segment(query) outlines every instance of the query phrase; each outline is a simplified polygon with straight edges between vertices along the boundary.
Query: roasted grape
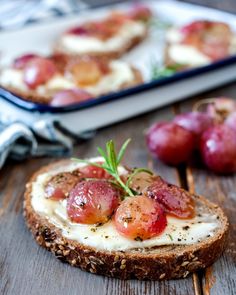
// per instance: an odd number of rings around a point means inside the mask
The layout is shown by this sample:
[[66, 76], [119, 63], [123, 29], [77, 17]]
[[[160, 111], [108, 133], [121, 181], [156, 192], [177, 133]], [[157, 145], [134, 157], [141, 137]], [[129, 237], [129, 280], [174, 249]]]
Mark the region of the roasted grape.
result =
[[24, 69], [26, 65], [27, 65], [29, 61], [36, 57], [40, 57], [38, 55], [34, 54], [33, 54], [29, 53], [31, 54], [26, 54], [19, 57], [15, 59], [13, 63], [13, 67], [16, 69], [20, 69], [20, 70]]
[[67, 204], [67, 212], [69, 217], [73, 222], [85, 224], [98, 224], [107, 222], [109, 220], [116, 209], [119, 203], [120, 194], [119, 190], [114, 187], [108, 182], [104, 180], [85, 180], [87, 181], [82, 181], [77, 184], [74, 189], [70, 192]]
[[167, 224], [167, 220], [164, 211], [156, 201], [143, 195], [132, 197], [128, 197], [122, 201], [115, 214], [114, 220], [117, 231], [121, 234], [128, 238], [138, 240], [143, 240], [151, 238], [158, 235], [163, 232]]
[[176, 217], [181, 218], [193, 218], [195, 214], [195, 208], [193, 199], [190, 194], [186, 191], [175, 185], [168, 183], [159, 177], [148, 187], [146, 192], [149, 197], [157, 201], [163, 208], [165, 212]]
[[195, 21], [181, 28], [183, 35], [183, 43], [195, 47], [210, 58], [212, 60], [216, 60], [221, 59], [229, 55], [229, 51], [230, 41], [232, 37], [232, 34], [228, 25], [220, 22], [215, 22], [203, 20]]
[[78, 27], [74, 27], [66, 32], [68, 33], [66, 34], [81, 35], [88, 35], [89, 33], [88, 29], [85, 28], [87, 27], [81, 26], [76, 26]]
[[77, 85], [82, 86], [87, 86], [95, 84], [102, 78], [103, 73], [99, 65], [99, 64], [100, 63], [93, 59], [89, 58], [84, 58], [71, 62], [67, 67], [67, 71]]
[[77, 103], [88, 100], [88, 99], [92, 98], [92, 95], [87, 92], [87, 91], [79, 89], [67, 89], [69, 90], [64, 90], [60, 91], [53, 95], [50, 105], [58, 107], [60, 106], [64, 106]]
[[54, 200], [59, 200], [64, 199], [68, 196], [70, 192], [79, 181], [79, 178], [69, 172], [64, 172], [56, 175], [52, 177], [46, 185], [45, 188], [45, 197]]
[[37, 58], [32, 58], [26, 65], [23, 72], [23, 79], [25, 83], [30, 89], [34, 89], [40, 85], [46, 83], [51, 77], [57, 73], [57, 69], [53, 62], [48, 59], [40, 57], [35, 57]]
[[145, 22], [149, 20], [152, 15], [151, 11], [147, 6], [139, 4], [136, 4], [130, 11], [128, 15], [129, 15], [130, 18], [134, 20], [143, 21]]
[[80, 177], [81, 178], [91, 178], [102, 179], [106, 179], [111, 178], [111, 175], [106, 172], [103, 168], [90, 165], [87, 165], [78, 169], [78, 174]]

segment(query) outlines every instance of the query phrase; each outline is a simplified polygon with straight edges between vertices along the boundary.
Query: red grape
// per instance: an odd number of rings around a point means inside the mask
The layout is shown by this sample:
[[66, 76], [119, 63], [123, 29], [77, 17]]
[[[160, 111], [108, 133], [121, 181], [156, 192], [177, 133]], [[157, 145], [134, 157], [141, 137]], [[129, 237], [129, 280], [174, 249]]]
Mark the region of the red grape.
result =
[[204, 30], [206, 26], [209, 22], [204, 20], [196, 20], [198, 21], [194, 21], [186, 25], [181, 28], [181, 32], [187, 35], [188, 34], [190, 34]]
[[26, 54], [19, 57], [15, 59], [13, 63], [13, 67], [16, 69], [24, 69], [26, 65], [27, 65], [29, 61], [36, 57], [40, 57], [38, 55], [34, 54], [33, 54], [29, 53], [31, 54]]
[[147, 7], [147, 6], [139, 4], [137, 4], [136, 3], [129, 13], [129, 17], [133, 19], [133, 20], [144, 21], [148, 21], [152, 15], [150, 8]]
[[181, 30], [183, 34], [183, 43], [188, 45], [193, 46], [202, 52], [213, 60], [217, 60], [223, 58], [229, 54], [230, 41], [232, 37], [232, 34], [229, 26], [226, 23], [208, 21], [202, 20], [204, 21], [195, 21], [186, 26], [184, 26]]
[[[145, 172], [141, 172], [132, 177], [132, 179], [130, 182], [129, 187], [133, 190], [139, 194], [143, 192], [147, 187], [151, 185], [156, 178], [156, 176], [150, 174]], [[122, 177], [128, 177], [128, 175], [126, 175]], [[127, 180], [126, 178], [125, 181]]]
[[202, 157], [204, 162], [209, 169], [216, 173], [223, 174], [227, 174], [231, 173], [236, 172], [236, 136], [235, 131], [230, 128], [229, 126], [225, 125], [217, 125], [210, 128], [205, 131], [202, 136], [200, 148]]
[[58, 107], [61, 106], [65, 106], [71, 104], [75, 104], [89, 99], [92, 98], [92, 95], [87, 92], [87, 91], [79, 89], [71, 89], [67, 90], [63, 90], [54, 94], [50, 103], [50, 105]]
[[232, 112], [226, 119], [224, 123], [228, 126], [231, 127], [236, 133], [236, 111], [234, 112]]
[[198, 141], [200, 137], [200, 136], [203, 132], [204, 131], [213, 124], [211, 117], [207, 114], [202, 112], [188, 112], [190, 113], [186, 113], [178, 115], [174, 118], [173, 122], [182, 127], [192, 132], [196, 135], [196, 142], [198, 145]]
[[192, 153], [194, 149], [194, 137], [193, 133], [186, 129], [172, 122], [163, 122], [155, 124], [148, 130], [146, 140], [147, 138], [147, 144], [149, 148], [152, 153], [159, 157], [159, 159], [168, 164], [173, 165], [177, 165], [188, 160]]
[[69, 193], [77, 183], [78, 183], [79, 179], [78, 177], [68, 172], [64, 172], [56, 175], [52, 177], [46, 185], [45, 188], [46, 198], [49, 198], [55, 200], [66, 199], [64, 198], [68, 197]]
[[112, 186], [109, 182], [102, 180], [89, 180], [85, 181], [82, 181], [76, 185], [74, 189], [70, 192], [67, 204], [67, 212], [69, 217], [73, 222], [85, 224], [93, 224], [104, 223], [108, 221], [114, 212], [117, 207], [119, 203], [120, 192]]
[[128, 197], [121, 203], [116, 212], [114, 220], [117, 231], [121, 234], [127, 237], [132, 239], [141, 240], [148, 239], [160, 234], [165, 228], [167, 224], [166, 216], [163, 210], [158, 203], [154, 200], [147, 197], [143, 195], [132, 197]]
[[95, 84], [102, 78], [103, 74], [102, 70], [98, 61], [92, 58], [90, 58], [86, 57], [86, 58], [74, 60], [70, 62], [67, 66], [67, 71], [69, 75], [71, 75], [76, 84], [82, 86], [86, 86]]
[[[102, 168], [90, 165], [86, 165], [86, 166], [79, 168], [79, 176], [82, 178], [92, 178], [103, 179], [107, 179], [111, 177], [111, 175], [109, 174]], [[98, 162], [96, 162], [99, 164], [102, 164]]]
[[146, 192], [148, 196], [156, 200], [163, 208], [165, 212], [176, 217], [181, 218], [193, 218], [195, 214], [194, 202], [192, 198], [190, 193], [173, 184], [169, 184], [160, 177], [159, 177], [148, 187]]
[[57, 72], [57, 68], [53, 62], [46, 58], [38, 57], [34, 58], [32, 58], [26, 65], [24, 69], [23, 76], [24, 81], [29, 88], [34, 89], [38, 86], [45, 83]]
[[78, 27], [75, 27], [71, 29], [66, 32], [67, 34], [80, 35], [85, 35], [89, 34], [89, 32], [85, 27], [81, 26], [76, 26]]

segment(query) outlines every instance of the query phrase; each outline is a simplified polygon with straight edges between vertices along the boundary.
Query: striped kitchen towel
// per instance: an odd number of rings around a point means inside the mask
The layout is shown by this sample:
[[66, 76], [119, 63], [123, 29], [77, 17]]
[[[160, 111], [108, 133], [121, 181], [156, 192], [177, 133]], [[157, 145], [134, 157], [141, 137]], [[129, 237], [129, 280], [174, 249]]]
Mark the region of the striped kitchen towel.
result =
[[[64, 156], [69, 154], [72, 152], [75, 142], [80, 142], [91, 138], [94, 134], [94, 132], [89, 132], [75, 136], [61, 129], [56, 123], [46, 120], [37, 122], [32, 126], [28, 126], [22, 121], [11, 121], [5, 113], [5, 109], [2, 109], [2, 113], [0, 109], [0, 168], [2, 167], [8, 157], [18, 160], [23, 160], [29, 157], [36, 156]], [[48, 17], [59, 16], [78, 11], [87, 7], [88, 5], [78, 0], [7, 0], [0, 0], [0, 30], [13, 29], [19, 28], [30, 23], [39, 21]]]
[[25, 25], [42, 20], [49, 17], [55, 17], [64, 15], [69, 13], [76, 12], [88, 7], [88, 5], [81, 1], [77, 0], [10, 0], [0, 0], [0, 29], [12, 29], [19, 28]]
[[75, 13], [88, 8], [97, 7], [109, 4], [113, 4], [122, 2], [126, 1], [118, 0], [10, 0], [0, 0], [0, 29], [12, 29], [19, 28], [25, 25], [42, 20], [49, 17], [59, 17], [71, 13]]
[[[8, 157], [18, 160], [23, 160], [29, 157], [36, 156], [63, 156], [71, 153], [74, 144], [88, 139], [94, 136], [94, 131], [87, 132], [76, 136], [63, 128], [60, 128], [57, 123], [47, 120], [37, 121], [31, 126], [27, 126], [24, 121], [18, 121], [10, 120], [8, 115], [4, 107], [0, 109], [0, 169]], [[85, 1], [79, 0], [0, 0], [0, 30], [17, 29], [21, 27], [44, 19], [50, 17], [59, 17], [71, 13], [75, 13], [87, 8], [118, 2], [117, 0], [87, 0]], [[2, 98], [0, 96], [0, 106]]]
[[30, 127], [21, 122], [12, 122], [9, 124], [4, 123], [0, 116], [0, 169], [4, 164], [8, 157], [17, 160], [23, 160], [29, 157], [48, 156], [54, 156], [52, 157], [70, 155], [73, 149], [73, 145], [89, 139], [94, 136], [94, 131], [87, 132], [80, 134], [76, 137], [68, 131], [62, 130], [58, 124], [51, 121], [38, 121]]

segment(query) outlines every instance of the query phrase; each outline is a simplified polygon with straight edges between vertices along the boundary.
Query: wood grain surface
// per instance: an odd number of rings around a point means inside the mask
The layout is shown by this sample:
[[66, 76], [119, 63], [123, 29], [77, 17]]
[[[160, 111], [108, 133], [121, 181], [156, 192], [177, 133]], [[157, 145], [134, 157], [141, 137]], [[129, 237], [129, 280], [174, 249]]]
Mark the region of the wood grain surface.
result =
[[[172, 118], [176, 112], [182, 112], [190, 109], [195, 101], [200, 98], [224, 95], [236, 98], [236, 84], [231, 84], [221, 88], [190, 99], [181, 103], [161, 109], [139, 117], [99, 130], [95, 138], [90, 141], [77, 146], [74, 151], [74, 156], [85, 157], [93, 156], [96, 152], [96, 147], [104, 144], [107, 140], [113, 138], [119, 146], [127, 137], [132, 137], [132, 142], [126, 154], [125, 162], [129, 165], [152, 167], [155, 171], [172, 183], [177, 183], [197, 193], [202, 194], [223, 207], [230, 220], [231, 225], [230, 238], [227, 249], [222, 257], [210, 268], [181, 280], [177, 280], [157, 282], [142, 282], [134, 280], [124, 281], [102, 277], [87, 273], [62, 263], [51, 254], [37, 245], [25, 225], [22, 213], [22, 201], [25, 184], [33, 172], [43, 165], [56, 160], [51, 158], [32, 159], [21, 163], [9, 161], [0, 172], [0, 294], [5, 295], [41, 295], [45, 294], [52, 295], [60, 295], [64, 294], [73, 295], [163, 295], [232, 295], [236, 293], [236, 176], [226, 177], [215, 176], [202, 168], [200, 164], [196, 161], [187, 167], [182, 167], [180, 171], [162, 164], [148, 155], [143, 135], [145, 130], [151, 123]], [[203, 1], [199, 0], [190, 2], [205, 4], [232, 11], [236, 11], [236, 4], [234, 0], [220, 1]]]

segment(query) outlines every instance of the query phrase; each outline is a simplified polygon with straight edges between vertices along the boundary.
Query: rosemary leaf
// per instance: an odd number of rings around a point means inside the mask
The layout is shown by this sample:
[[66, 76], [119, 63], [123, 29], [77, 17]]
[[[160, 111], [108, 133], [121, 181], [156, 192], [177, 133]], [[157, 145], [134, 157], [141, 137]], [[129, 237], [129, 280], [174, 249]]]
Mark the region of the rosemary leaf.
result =
[[117, 165], [119, 165], [123, 157], [129, 143], [130, 143], [131, 139], [130, 138], [126, 140], [122, 146], [118, 154], [117, 159]]
[[98, 147], [97, 150], [99, 154], [103, 157], [106, 163], [107, 165], [108, 163], [108, 159], [104, 150], [100, 147]]
[[122, 146], [117, 156], [115, 149], [115, 146], [113, 140], [108, 141], [106, 144], [106, 150], [104, 150], [100, 147], [97, 148], [99, 154], [103, 157], [104, 161], [102, 164], [95, 163], [88, 160], [76, 159], [72, 159], [78, 162], [84, 163], [97, 167], [102, 168], [110, 174], [114, 179], [112, 181], [126, 192], [127, 196], [134, 196], [135, 194], [129, 186], [129, 183], [132, 177], [138, 173], [143, 172], [152, 173], [147, 169], [143, 168], [139, 168], [135, 169], [128, 179], [127, 183], [124, 183], [120, 176], [118, 172], [118, 167], [123, 157], [128, 145], [131, 139], [127, 139]]

